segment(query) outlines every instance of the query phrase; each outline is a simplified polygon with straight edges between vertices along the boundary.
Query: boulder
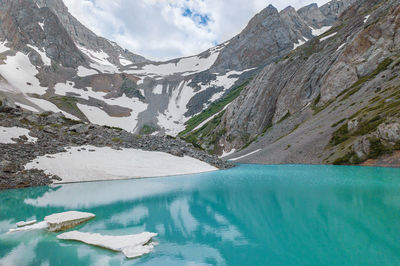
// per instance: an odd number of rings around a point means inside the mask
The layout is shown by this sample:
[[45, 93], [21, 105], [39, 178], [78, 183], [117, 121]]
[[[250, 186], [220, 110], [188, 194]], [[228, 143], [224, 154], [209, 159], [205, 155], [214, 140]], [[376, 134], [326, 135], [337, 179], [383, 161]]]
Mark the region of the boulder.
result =
[[349, 121], [348, 121], [347, 125], [348, 129], [349, 132], [357, 130], [359, 126], [360, 122], [358, 119], [354, 119]]
[[78, 125], [74, 125], [69, 128], [69, 131], [78, 133], [85, 134], [89, 132], [89, 126], [85, 124], [76, 124]]
[[363, 160], [367, 158], [370, 152], [370, 142], [368, 138], [369, 137], [363, 136], [355, 141], [352, 148], [353, 150], [361, 160]]
[[58, 129], [57, 131], [54, 127], [48, 125], [44, 127], [43, 130], [44, 132], [52, 134], [56, 134], [58, 133]]
[[31, 123], [39, 123], [39, 116], [35, 115], [29, 115], [24, 118]]
[[379, 125], [377, 130], [378, 132], [378, 136], [382, 139], [386, 140], [393, 143], [400, 142], [400, 123], [396, 122], [395, 123], [391, 123], [387, 124], [384, 123]]
[[15, 173], [19, 171], [19, 169], [18, 165], [14, 162], [9, 161], [5, 160], [4, 160], [0, 162], [0, 166], [3, 172], [8, 173]]
[[62, 123], [64, 122], [64, 118], [65, 118], [64, 114], [60, 112], [56, 113], [52, 113], [49, 115], [48, 115], [46, 119], [47, 123], [51, 124], [58, 123]]

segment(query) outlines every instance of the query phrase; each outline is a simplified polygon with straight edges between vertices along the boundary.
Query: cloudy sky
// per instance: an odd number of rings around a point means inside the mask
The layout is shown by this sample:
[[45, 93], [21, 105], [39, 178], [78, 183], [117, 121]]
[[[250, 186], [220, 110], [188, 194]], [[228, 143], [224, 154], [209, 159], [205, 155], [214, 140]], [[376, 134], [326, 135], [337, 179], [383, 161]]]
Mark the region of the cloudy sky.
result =
[[329, 0], [64, 0], [70, 11], [77, 18], [86, 26], [98, 34], [116, 42], [133, 52], [154, 60], [162, 60], [197, 54], [219, 43], [226, 41], [241, 31], [255, 14], [270, 4], [280, 10], [289, 5], [298, 8], [314, 2], [322, 5]]

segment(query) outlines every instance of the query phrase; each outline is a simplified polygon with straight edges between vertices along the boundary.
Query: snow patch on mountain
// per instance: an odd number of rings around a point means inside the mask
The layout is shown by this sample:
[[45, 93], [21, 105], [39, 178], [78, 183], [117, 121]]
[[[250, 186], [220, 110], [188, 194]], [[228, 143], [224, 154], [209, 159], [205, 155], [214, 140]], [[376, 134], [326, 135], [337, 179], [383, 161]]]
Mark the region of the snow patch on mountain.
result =
[[7, 42], [7, 40], [6, 40], [2, 42], [0, 42], [0, 53], [2, 53], [9, 50], [11, 49], [6, 46]]
[[39, 53], [41, 57], [44, 64], [48, 66], [52, 65], [51, 64], [51, 60], [47, 55], [47, 54], [39, 49], [39, 48], [29, 44], [27, 44], [28, 47], [34, 50], [38, 53]]
[[320, 39], [321, 42], [335, 36], [337, 33], [338, 32], [335, 32], [331, 34]]
[[156, 94], [162, 94], [163, 89], [163, 85], [159, 84], [153, 89], [153, 93]]
[[191, 81], [182, 81], [178, 87], [173, 90], [170, 97], [168, 107], [163, 113], [159, 113], [157, 117], [160, 126], [166, 129], [166, 133], [172, 136], [176, 136], [180, 132], [185, 129], [184, 123], [191, 117], [185, 117], [184, 115], [187, 111], [187, 105], [190, 100], [197, 92], [194, 92], [193, 88], [187, 86]]
[[7, 56], [7, 59], [4, 60], [5, 64], [0, 64], [0, 75], [4, 77], [14, 88], [15, 92], [20, 92], [24, 94], [31, 93], [42, 94], [46, 93], [47, 87], [41, 87], [39, 80], [35, 77], [38, 73], [38, 72], [35, 66], [31, 64], [28, 56], [18, 51], [15, 56]]
[[15, 141], [11, 139], [15, 138], [19, 138], [21, 136], [25, 136], [28, 138], [28, 142], [36, 142], [38, 138], [32, 137], [28, 134], [31, 132], [27, 129], [18, 127], [4, 127], [0, 126], [0, 143], [6, 144], [10, 144], [15, 143]]
[[100, 71], [100, 72], [107, 73], [120, 73], [118, 67], [113, 64], [108, 60], [109, 56], [109, 55], [102, 50], [98, 51], [91, 50], [85, 47], [78, 44], [75, 45], [86, 55], [90, 58], [93, 63], [90, 64], [91, 67]]
[[42, 22], [38, 22], [39, 25], [44, 32], [44, 23]]
[[[99, 107], [90, 106], [82, 104], [77, 104], [78, 108], [81, 110], [91, 123], [102, 125], [117, 127], [121, 128], [127, 131], [132, 132], [136, 127], [138, 120], [138, 114], [143, 111], [147, 109], [147, 104], [141, 102], [135, 99], [134, 98], [129, 106], [133, 109], [128, 117], [113, 117], [108, 114]], [[126, 100], [125, 98], [121, 100]]]
[[78, 69], [77, 75], [80, 77], [84, 77], [93, 75], [98, 74], [98, 72], [92, 69], [89, 69], [85, 67], [81, 66], [79, 66]]
[[121, 65], [125, 66], [128, 65], [133, 64], [133, 62], [129, 60], [128, 60], [122, 56], [120, 55], [119, 57], [119, 61]]
[[185, 76], [204, 71], [210, 68], [215, 62], [218, 57], [219, 53], [223, 46], [218, 46], [209, 50], [209, 56], [203, 56], [199, 55], [190, 57], [182, 58], [175, 62], [168, 62], [157, 64], [149, 64], [145, 65], [142, 69], [137, 69], [131, 68], [124, 72], [131, 74], [143, 74], [161, 76], [167, 76], [175, 74], [181, 74]]
[[294, 43], [294, 47], [293, 50], [294, 50], [298, 47], [306, 43], [308, 40], [307, 38], [304, 38], [304, 40], [298, 40], [298, 43]]
[[318, 29], [316, 29], [312, 27], [310, 27], [312, 31], [312, 35], [314, 36], [318, 36], [326, 32], [333, 27], [331, 26], [326, 26], [322, 27]]

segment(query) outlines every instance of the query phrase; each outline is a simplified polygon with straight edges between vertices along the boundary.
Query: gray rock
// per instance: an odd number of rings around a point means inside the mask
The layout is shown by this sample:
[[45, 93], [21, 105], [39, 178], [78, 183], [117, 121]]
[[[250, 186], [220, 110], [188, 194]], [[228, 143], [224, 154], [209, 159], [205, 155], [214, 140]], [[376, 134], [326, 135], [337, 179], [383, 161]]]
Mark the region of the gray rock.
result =
[[395, 142], [400, 142], [400, 123], [396, 122], [395, 123], [391, 123], [387, 124], [384, 123], [379, 125], [377, 130], [378, 132], [379, 137], [390, 142], [397, 143]]
[[54, 134], [55, 134], [59, 131], [57, 130], [53, 127], [49, 125], [45, 125], [47, 126], [44, 126], [43, 131], [47, 133]]
[[65, 117], [63, 113], [59, 112], [57, 113], [53, 113], [46, 117], [47, 122], [51, 124], [60, 123], [62, 123], [63, 122]]
[[368, 138], [369, 137], [362, 137], [358, 139], [357, 139], [354, 144], [353, 143], [352, 149], [357, 155], [361, 160], [363, 160], [367, 158], [370, 152], [370, 142]]
[[9, 161], [5, 160], [4, 160], [0, 162], [0, 165], [3, 172], [8, 173], [14, 173], [18, 172], [19, 168], [17, 164], [14, 162]]
[[78, 133], [85, 134], [89, 132], [89, 126], [85, 124], [76, 124], [78, 125], [74, 125], [69, 128], [69, 132], [70, 131]]
[[39, 117], [36, 115], [29, 115], [24, 118], [31, 123], [38, 123], [39, 121]]
[[353, 119], [349, 121], [348, 121], [347, 125], [348, 129], [348, 131], [353, 131], [357, 130], [360, 123], [361, 122], [357, 119]]

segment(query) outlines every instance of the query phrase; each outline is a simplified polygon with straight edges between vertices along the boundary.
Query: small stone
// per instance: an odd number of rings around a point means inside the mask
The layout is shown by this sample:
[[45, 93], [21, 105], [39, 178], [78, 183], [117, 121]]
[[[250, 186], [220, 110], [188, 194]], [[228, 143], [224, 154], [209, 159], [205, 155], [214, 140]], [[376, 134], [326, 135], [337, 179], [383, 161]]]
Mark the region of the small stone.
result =
[[17, 164], [14, 162], [9, 161], [5, 160], [3, 160], [0, 164], [2, 171], [8, 173], [14, 173], [18, 172], [19, 168]]

